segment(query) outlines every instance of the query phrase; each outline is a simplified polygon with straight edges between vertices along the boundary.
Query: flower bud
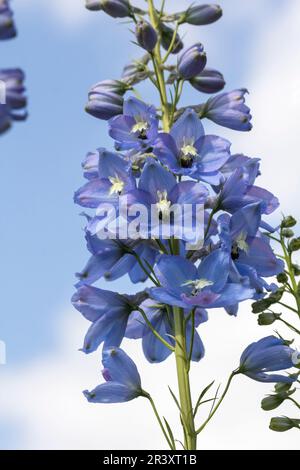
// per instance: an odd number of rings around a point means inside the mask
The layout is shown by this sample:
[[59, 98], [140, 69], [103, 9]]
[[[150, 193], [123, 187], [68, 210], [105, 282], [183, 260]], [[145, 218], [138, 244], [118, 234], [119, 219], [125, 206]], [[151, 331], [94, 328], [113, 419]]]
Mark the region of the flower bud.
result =
[[292, 229], [288, 228], [283, 228], [285, 229], [282, 229], [281, 233], [283, 237], [288, 238], [292, 238], [294, 235], [294, 231]]
[[144, 80], [149, 76], [149, 72], [147, 70], [147, 65], [150, 59], [150, 55], [146, 53], [143, 57], [138, 60], [135, 60], [127, 64], [124, 68], [122, 74], [122, 80], [128, 85], [133, 85], [138, 83]]
[[288, 277], [286, 273], [284, 272], [283, 272], [277, 275], [277, 281], [280, 283], [284, 284], [288, 282]]
[[300, 248], [300, 237], [292, 239], [290, 243], [289, 242], [289, 246], [288, 248], [290, 252], [294, 252], [299, 250]]
[[121, 18], [126, 17], [131, 15], [131, 10], [130, 5], [128, 0], [86, 0], [86, 8], [92, 11], [97, 11], [102, 10], [110, 16], [114, 18]]
[[10, 7], [8, 2], [5, 0], [0, 0], [0, 40], [5, 40], [14, 38], [17, 34], [15, 26], [13, 19], [13, 13]]
[[261, 408], [265, 411], [270, 411], [275, 409], [281, 405], [288, 396], [286, 393], [281, 393], [283, 394], [269, 395], [266, 397], [261, 401]]
[[285, 393], [289, 391], [292, 386], [292, 384], [290, 383], [276, 383], [275, 388], [275, 392], [278, 393]]
[[197, 43], [184, 51], [181, 55], [178, 60], [178, 70], [179, 74], [182, 78], [187, 80], [191, 79], [201, 73], [205, 67], [207, 60], [206, 54], [204, 51], [203, 44]]
[[271, 302], [267, 299], [264, 299], [257, 301], [252, 304], [252, 312], [255, 314], [260, 313], [269, 308], [271, 304]]
[[276, 314], [271, 312], [264, 312], [260, 314], [258, 318], [258, 324], [261, 326], [270, 325], [274, 323], [280, 316], [280, 314]]
[[91, 11], [98, 11], [102, 10], [102, 4], [101, 0], [86, 0], [86, 8]]
[[86, 112], [95, 117], [103, 120], [107, 120], [117, 115], [122, 114], [123, 110], [123, 97], [116, 93], [103, 91], [91, 91], [89, 95], [89, 99], [88, 103], [86, 107]]
[[291, 419], [287, 417], [283, 416], [284, 417], [275, 417], [271, 419], [269, 427], [272, 430], [278, 432], [284, 432], [289, 430], [293, 428], [298, 428], [299, 430], [300, 424], [300, 420], [298, 419]]
[[[172, 41], [174, 33], [174, 30], [168, 26], [163, 23], [162, 23], [160, 27], [161, 29], [161, 39], [162, 47], [166, 50], [168, 51]], [[177, 32], [175, 41], [171, 52], [172, 54], [176, 54], [180, 52], [183, 48], [183, 43], [178, 33]]]
[[300, 276], [300, 266], [297, 264], [293, 264], [292, 267], [293, 267], [294, 275], [296, 276]]
[[290, 228], [296, 225], [297, 221], [291, 216], [287, 216], [282, 220], [281, 225], [282, 228]]
[[216, 93], [220, 91], [224, 88], [225, 84], [223, 75], [219, 72], [213, 69], [205, 68], [200, 74], [190, 80], [191, 85], [196, 89], [201, 92], [206, 93]]
[[143, 20], [142, 20], [137, 23], [135, 33], [137, 40], [138, 44], [144, 49], [149, 52], [152, 52], [156, 45], [157, 41], [157, 34], [154, 28], [147, 22]]
[[213, 5], [205, 4], [203, 5], [191, 6], [182, 16], [182, 20], [179, 22], [185, 22], [189, 24], [196, 25], [207, 25], [212, 23], [216, 21], [221, 18], [222, 14], [223, 14], [222, 9], [219, 5]]

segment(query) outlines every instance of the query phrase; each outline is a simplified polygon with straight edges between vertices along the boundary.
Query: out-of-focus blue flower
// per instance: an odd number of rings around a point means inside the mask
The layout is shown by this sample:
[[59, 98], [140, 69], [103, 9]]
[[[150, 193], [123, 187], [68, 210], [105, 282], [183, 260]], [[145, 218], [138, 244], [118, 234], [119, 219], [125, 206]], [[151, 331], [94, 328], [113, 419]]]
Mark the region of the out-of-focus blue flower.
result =
[[182, 17], [181, 22], [185, 22], [189, 24], [196, 25], [207, 25], [212, 23], [216, 21], [221, 18], [222, 14], [222, 9], [219, 5], [207, 4], [202, 5], [197, 5], [189, 7], [186, 11], [176, 15]]
[[13, 121], [24, 121], [27, 117], [27, 113], [24, 109], [27, 104], [27, 99], [25, 95], [24, 79], [25, 77], [23, 71], [19, 69], [5, 69], [0, 71], [0, 80], [4, 85], [3, 90], [1, 87], [1, 98], [4, 98], [5, 103], [0, 105], [0, 133], [4, 132], [11, 127]]
[[114, 18], [123, 18], [131, 15], [131, 8], [128, 0], [86, 0], [86, 8], [92, 11], [97, 11], [102, 10], [109, 15]]
[[128, 63], [124, 68], [122, 74], [122, 79], [125, 83], [129, 85], [133, 85], [138, 83], [144, 80], [148, 77], [148, 73], [145, 69], [150, 59], [150, 54], [146, 53], [144, 56], [137, 60], [134, 60]]
[[[141, 316], [141, 313], [137, 311], [132, 313], [128, 322], [125, 336], [134, 339], [142, 338], [142, 345], [144, 354], [147, 360], [152, 363], [158, 363], [164, 361], [171, 354], [171, 350], [164, 345], [152, 332], [149, 327]], [[174, 319], [164, 304], [156, 304], [152, 299], [146, 299], [140, 305], [154, 329], [169, 343], [174, 346]], [[191, 360], [198, 362], [204, 357], [205, 352], [203, 343], [196, 329], [200, 324], [208, 320], [208, 316], [206, 310], [198, 308], [194, 313], [194, 325], [195, 331], [192, 336], [192, 320], [188, 321], [186, 326], [187, 338], [187, 342], [186, 346], [188, 355], [190, 350], [192, 337], [193, 335], [193, 348]], [[190, 314], [189, 309], [185, 313], [186, 317]]]
[[157, 136], [158, 130], [158, 125], [157, 112], [155, 108], [146, 104], [140, 100], [134, 97], [131, 97], [124, 102], [124, 108], [123, 115], [117, 116], [109, 120], [109, 134], [116, 142], [116, 146], [118, 150], [125, 149], [148, 149], [153, 143]]
[[136, 25], [135, 33], [138, 44], [144, 49], [149, 52], [152, 52], [156, 45], [157, 41], [157, 34], [154, 28], [149, 23], [144, 20], [140, 20]]
[[196, 306], [207, 308], [227, 307], [253, 297], [255, 291], [242, 282], [238, 283], [230, 283], [228, 277], [229, 268], [228, 270], [229, 261], [228, 256], [221, 249], [217, 249], [202, 260], [198, 268], [191, 262], [180, 256], [176, 256], [162, 255], [158, 261], [154, 269], [161, 286], [149, 289], [149, 296], [158, 302], [185, 308]]
[[201, 73], [190, 80], [191, 85], [197, 90], [204, 93], [216, 93], [221, 91], [225, 86], [225, 81], [223, 75], [219, 71], [209, 68], [205, 68]]
[[116, 153], [107, 151], [106, 149], [98, 149], [98, 177], [89, 178], [90, 180], [82, 187], [75, 192], [74, 199], [75, 203], [88, 208], [98, 208], [100, 204], [108, 202], [117, 204], [119, 196], [135, 188], [136, 184], [135, 179], [132, 175], [130, 162], [124, 160], [121, 156]]
[[106, 382], [97, 386], [94, 390], [90, 391], [86, 390], [83, 393], [89, 402], [96, 403], [117, 403], [129, 401], [143, 394], [141, 386], [141, 379], [135, 364], [124, 351], [116, 347], [114, 347], [103, 351], [102, 363], [104, 368], [102, 374]]
[[15, 26], [13, 19], [13, 13], [10, 7], [9, 2], [8, 0], [0, 0], [0, 40], [4, 40], [14, 38], [17, 34]]
[[[160, 26], [161, 30], [161, 43], [163, 48], [168, 51], [171, 45], [174, 33], [174, 30], [162, 22]], [[173, 54], [177, 54], [182, 50], [184, 46], [182, 41], [178, 33], [177, 32], [176, 37], [171, 53]]]
[[185, 80], [189, 80], [196, 76], [202, 72], [206, 65], [207, 59], [205, 51], [204, 53], [204, 48], [201, 43], [197, 43], [184, 51], [182, 53], [179, 57], [177, 67], [179, 75]]
[[176, 174], [185, 175], [213, 184], [219, 184], [221, 177], [220, 169], [230, 157], [230, 142], [217, 136], [209, 135], [205, 136], [203, 126], [195, 111], [188, 109], [184, 113], [176, 122], [173, 126], [169, 134], [160, 132], [155, 143], [153, 152], [158, 157], [160, 161]]
[[100, 82], [93, 86], [89, 92], [88, 97], [88, 102], [85, 109], [91, 115], [99, 119], [106, 120], [123, 113], [123, 103], [124, 101], [123, 96], [126, 90], [126, 85], [120, 81], [114, 80], [106, 80]]
[[85, 337], [82, 351], [88, 354], [93, 352], [99, 347], [101, 343], [104, 343], [104, 349], [114, 346], [119, 346], [124, 337], [129, 316], [131, 312], [135, 310], [138, 304], [144, 299], [139, 293], [134, 296], [121, 295], [115, 292], [100, 289], [93, 286], [82, 285], [72, 297], [72, 303], [75, 308], [82, 313], [83, 316], [92, 323]]
[[241, 357], [240, 362], [239, 372], [257, 381], [262, 382], [291, 383], [295, 381], [296, 377], [285, 376], [278, 374], [267, 374], [270, 372], [285, 370], [294, 367], [292, 357], [294, 350], [289, 347], [284, 340], [273, 336], [269, 336], [251, 344], [246, 348]]
[[201, 113], [201, 118], [205, 117], [220, 125], [234, 130], [243, 131], [249, 131], [252, 129], [250, 109], [249, 107], [245, 105], [245, 95], [248, 91], [245, 89], [241, 89], [221, 94], [211, 98], [202, 106]]

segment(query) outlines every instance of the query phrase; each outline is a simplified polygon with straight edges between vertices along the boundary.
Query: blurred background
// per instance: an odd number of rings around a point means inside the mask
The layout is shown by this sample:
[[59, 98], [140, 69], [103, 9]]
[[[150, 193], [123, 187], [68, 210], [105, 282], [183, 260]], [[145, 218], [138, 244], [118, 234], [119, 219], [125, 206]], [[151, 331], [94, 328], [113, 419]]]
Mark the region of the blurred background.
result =
[[[88, 323], [70, 305], [75, 272], [81, 270], [87, 259], [79, 207], [73, 206], [72, 193], [83, 183], [81, 162], [87, 152], [101, 146], [112, 146], [107, 136], [107, 124], [85, 114], [84, 107], [89, 86], [102, 79], [119, 77], [124, 63], [138, 56], [137, 48], [129, 42], [132, 38], [128, 25], [102, 14], [86, 11], [83, 0], [14, 0], [12, 4], [19, 33], [17, 39], [0, 44], [1, 68], [19, 66], [26, 70], [30, 117], [27, 122], [18, 124], [0, 140], [1, 292], [0, 339], [6, 343], [8, 364], [0, 366], [0, 448], [8, 449], [160, 449], [165, 445], [150, 408], [142, 398], [126, 404], [105, 406], [87, 404], [81, 392], [100, 383], [101, 360], [100, 351], [88, 357], [79, 352]], [[260, 184], [275, 193], [281, 201], [281, 212], [299, 217], [300, 73], [300, 6], [298, 0], [250, 0], [219, 0], [225, 14], [220, 21], [207, 27], [190, 27], [185, 29], [185, 44], [202, 41], [208, 54], [208, 65], [224, 72], [228, 90], [245, 86], [250, 92], [248, 102], [252, 109], [254, 129], [251, 133], [241, 134], [206, 123], [206, 129], [232, 140], [234, 152], [262, 158]], [[281, 435], [268, 430], [269, 418], [279, 413], [265, 413], [260, 408], [260, 400], [273, 388], [238, 376], [224, 405], [199, 439], [199, 449], [294, 449], [300, 446], [297, 429]], [[201, 389], [213, 380], [224, 383], [227, 375], [237, 365], [241, 351], [251, 342], [273, 332], [272, 327], [258, 327], [250, 305], [245, 303], [236, 319], [228, 316], [221, 310], [210, 311], [210, 321], [198, 329], [206, 347], [206, 359], [192, 368], [192, 385], [196, 399]], [[174, 358], [158, 366], [147, 364], [141, 352], [140, 342], [124, 342], [123, 347], [136, 361], [141, 373], [144, 388], [152, 392], [160, 410], [174, 427], [177, 438], [181, 438], [176, 409], [167, 389], [168, 384], [176, 391]], [[105, 286], [121, 292], [129, 292], [132, 288], [127, 277]], [[167, 0], [169, 11], [184, 10], [191, 2]], [[196, 91], [186, 87], [185, 104], [200, 100]], [[145, 99], [157, 101], [149, 87], [141, 88]], [[278, 211], [269, 221], [278, 223], [282, 214]], [[288, 405], [280, 408], [280, 414], [289, 413]]]

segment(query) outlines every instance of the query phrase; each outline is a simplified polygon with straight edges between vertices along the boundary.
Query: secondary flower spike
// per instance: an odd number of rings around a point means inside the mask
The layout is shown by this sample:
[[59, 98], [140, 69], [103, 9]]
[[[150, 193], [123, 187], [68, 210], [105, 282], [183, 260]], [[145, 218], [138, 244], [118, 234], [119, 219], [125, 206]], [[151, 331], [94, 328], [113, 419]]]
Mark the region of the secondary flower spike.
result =
[[296, 379], [296, 377], [271, 373], [270, 375], [268, 372], [272, 372], [284, 370], [294, 367], [294, 364], [292, 358], [294, 351], [293, 349], [289, 347], [283, 339], [273, 336], [269, 336], [251, 344], [246, 348], [241, 357], [240, 362], [239, 372], [257, 381], [264, 382], [293, 383]]
[[94, 403], [117, 403], [126, 402], [134, 399], [143, 394], [140, 376], [136, 366], [127, 354], [121, 349], [115, 347], [103, 351], [102, 363], [104, 368], [102, 374], [106, 382], [97, 386], [94, 390], [90, 391], [86, 390], [83, 393], [89, 402]]
[[15, 37], [17, 33], [13, 19], [13, 13], [10, 7], [9, 1], [7, 0], [0, 0], [0, 40], [2, 40], [11, 39]]

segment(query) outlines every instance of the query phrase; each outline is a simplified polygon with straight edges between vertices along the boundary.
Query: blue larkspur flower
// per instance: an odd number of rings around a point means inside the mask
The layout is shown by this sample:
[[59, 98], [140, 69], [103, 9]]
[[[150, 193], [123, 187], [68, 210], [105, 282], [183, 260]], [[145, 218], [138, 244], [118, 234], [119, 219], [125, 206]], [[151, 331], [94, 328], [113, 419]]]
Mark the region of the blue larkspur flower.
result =
[[169, 134], [163, 133], [159, 134], [154, 146], [154, 154], [158, 157], [160, 161], [176, 174], [189, 176], [213, 184], [219, 184], [222, 176], [220, 170], [230, 156], [230, 142], [222, 138], [212, 135], [205, 135], [203, 126], [195, 111], [188, 109], [184, 113], [176, 122], [173, 126]]
[[117, 116], [109, 120], [109, 134], [116, 142], [116, 146], [119, 150], [124, 149], [146, 149], [152, 146], [153, 143], [157, 136], [158, 130], [158, 125], [157, 112], [155, 107], [146, 104], [140, 100], [134, 97], [130, 97], [129, 99], [125, 100], [124, 105], [123, 115]]
[[245, 95], [249, 92], [245, 89], [240, 89], [229, 92], [226, 92], [215, 96], [211, 98], [202, 106], [201, 113], [201, 118], [205, 117], [220, 125], [234, 130], [243, 131], [249, 131], [252, 129], [250, 109], [245, 103]]
[[137, 304], [143, 300], [143, 296], [136, 294], [135, 296], [121, 295], [115, 292], [110, 291], [97, 288], [93, 286], [81, 285], [72, 297], [72, 303], [75, 308], [82, 313], [85, 318], [92, 323], [85, 337], [82, 351], [88, 354], [93, 352], [103, 343], [105, 349], [114, 346], [119, 346], [124, 338], [126, 328], [130, 313], [136, 309]]
[[86, 390], [83, 393], [89, 402], [94, 403], [117, 403], [129, 401], [143, 394], [141, 386], [141, 380], [136, 366], [134, 363], [124, 351], [117, 347], [113, 347], [103, 351], [102, 362], [104, 367], [102, 374], [106, 382], [97, 386], [94, 390], [90, 391]]
[[[125, 336], [132, 339], [137, 339], [142, 338], [142, 345], [144, 354], [147, 360], [152, 363], [160, 363], [170, 356], [171, 352], [154, 334], [141, 316], [140, 312], [136, 311], [131, 314], [128, 322]], [[145, 299], [140, 305], [154, 329], [170, 344], [174, 347], [174, 320], [172, 315], [165, 305], [157, 303], [150, 299]], [[194, 313], [194, 332], [192, 335], [192, 321], [189, 309], [185, 311], [185, 317], [190, 319], [188, 320], [186, 326], [187, 341], [186, 344], [187, 354], [189, 354], [192, 337], [193, 339], [193, 347], [191, 359], [197, 362], [201, 360], [204, 356], [205, 352], [203, 343], [196, 329], [202, 323], [208, 321], [208, 315], [205, 309], [197, 308]]]
[[159, 302], [184, 308], [193, 307], [209, 308], [226, 307], [231, 305], [253, 297], [255, 291], [246, 284], [229, 282], [228, 273], [229, 258], [221, 249], [217, 249], [203, 259], [198, 268], [190, 261], [180, 256], [161, 255], [154, 269], [156, 276], [160, 283], [161, 287], [154, 287], [149, 289], [149, 293], [150, 297]]
[[241, 355], [239, 371], [245, 375], [257, 381], [263, 382], [292, 383], [297, 379], [296, 376], [292, 377], [278, 374], [273, 374], [272, 372], [284, 370], [294, 367], [294, 365], [292, 358], [294, 351], [293, 349], [289, 347], [283, 339], [273, 336], [269, 336], [249, 345]]

